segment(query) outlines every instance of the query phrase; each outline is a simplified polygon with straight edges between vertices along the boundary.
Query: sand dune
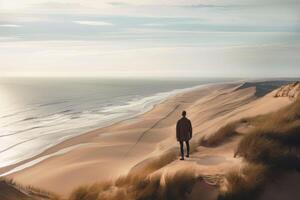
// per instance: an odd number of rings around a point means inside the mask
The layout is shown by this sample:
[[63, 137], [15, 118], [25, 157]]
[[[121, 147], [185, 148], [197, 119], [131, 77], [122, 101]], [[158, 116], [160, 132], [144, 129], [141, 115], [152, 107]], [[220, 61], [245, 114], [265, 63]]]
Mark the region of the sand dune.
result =
[[[34, 159], [54, 153], [69, 147], [77, 147], [61, 154], [50, 157], [34, 165], [7, 176], [22, 184], [36, 186], [66, 196], [75, 188], [82, 185], [115, 178], [134, 169], [138, 169], [138, 163], [154, 156], [159, 155], [166, 150], [178, 146], [175, 136], [175, 124], [183, 109], [187, 110], [188, 116], [193, 121], [194, 133], [194, 141], [214, 133], [221, 127], [238, 119], [269, 113], [288, 105], [292, 102], [292, 98], [274, 98], [276, 91], [261, 98], [256, 97], [258, 85], [253, 84], [247, 85], [236, 83], [231, 84], [213, 85], [188, 92], [179, 94], [158, 105], [150, 111], [138, 117], [115, 124], [111, 126], [93, 131], [64, 142], [48, 150]], [[179, 169], [194, 169], [206, 179], [203, 184], [209, 187], [218, 181], [217, 177], [221, 176], [233, 167], [239, 167], [242, 163], [240, 159], [233, 156], [239, 137], [235, 137], [230, 142], [215, 148], [211, 148], [200, 146], [190, 159], [183, 162], [177, 160], [164, 167], [155, 173], [165, 174], [175, 172]], [[239, 127], [241, 131], [247, 132], [248, 127]], [[17, 166], [12, 166], [4, 170], [8, 171]], [[75, 146], [79, 144], [86, 144], [81, 146]]]
[[[254, 95], [256, 91], [254, 86], [249, 87], [244, 87], [221, 95], [207, 101], [201, 101], [201, 104], [196, 104], [190, 107], [192, 115], [192, 119], [198, 119], [194, 121], [194, 125], [198, 134], [196, 137], [207, 137], [216, 132], [221, 127], [236, 120], [265, 114], [276, 111], [288, 105], [294, 101], [290, 98], [274, 98], [274, 96], [280, 89], [274, 91], [261, 98], [256, 99]], [[177, 160], [162, 168], [159, 173], [174, 173], [180, 169], [185, 170], [195, 169], [204, 179], [208, 185], [218, 184], [218, 179], [213, 183], [210, 181], [211, 177], [216, 177], [216, 179], [221, 176], [225, 175], [226, 173], [234, 168], [241, 168], [243, 165], [242, 159], [234, 157], [235, 151], [240, 139], [241, 139], [242, 135], [233, 138], [224, 144], [212, 148], [210, 147], [198, 146], [196, 152], [191, 155], [191, 157], [184, 162]], [[237, 128], [239, 133], [246, 134], [252, 129], [246, 125], [242, 124]], [[210, 115], [208, 120], [198, 122], [203, 116], [202, 108], [204, 109], [208, 109], [205, 113], [206, 115]], [[209, 179], [205, 179], [207, 175]]]

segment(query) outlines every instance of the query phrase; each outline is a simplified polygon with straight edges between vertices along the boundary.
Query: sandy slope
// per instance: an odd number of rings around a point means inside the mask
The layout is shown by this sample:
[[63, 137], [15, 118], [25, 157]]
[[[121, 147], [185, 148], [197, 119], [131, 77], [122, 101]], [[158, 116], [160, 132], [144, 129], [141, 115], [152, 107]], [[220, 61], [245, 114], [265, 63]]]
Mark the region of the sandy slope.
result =
[[[158, 105], [152, 110], [136, 118], [119, 123], [112, 126], [96, 130], [62, 143], [50, 149], [39, 156], [44, 156], [68, 147], [80, 144], [85, 144], [72, 149], [62, 154], [51, 157], [32, 167], [27, 168], [10, 176], [20, 183], [35, 186], [65, 195], [69, 194], [71, 190], [80, 185], [92, 183], [96, 181], [110, 179], [126, 173], [135, 165], [148, 157], [159, 154], [160, 152], [173, 146], [177, 146], [175, 138], [175, 124], [179, 117], [182, 110], [187, 110], [188, 116], [192, 121], [195, 134], [195, 138], [213, 133], [219, 128], [229, 122], [239, 118], [271, 112], [289, 104], [292, 101], [288, 98], [274, 98], [274, 93], [259, 99], [255, 97], [255, 87], [248, 87], [240, 88], [240, 84], [225, 84], [211, 86], [177, 95]], [[175, 171], [181, 169], [193, 167], [200, 173], [209, 175], [224, 174], [226, 170], [239, 165], [240, 160], [233, 158], [234, 148], [237, 142], [238, 138], [234, 140], [214, 149], [202, 147], [188, 160], [183, 162], [175, 161], [161, 170], [162, 173]]]
[[[197, 175], [203, 177], [203, 181], [199, 183], [202, 186], [195, 186], [194, 191], [201, 190], [206, 187], [205, 191], [193, 195], [188, 199], [193, 199], [200, 196], [207, 200], [213, 200], [217, 199], [218, 187], [210, 187], [216, 185], [223, 180], [222, 177], [229, 171], [235, 168], [240, 169], [243, 165], [241, 158], [234, 158], [235, 150], [243, 134], [247, 134], [252, 128], [243, 124], [237, 129], [241, 136], [236, 136], [225, 143], [215, 147], [210, 147], [198, 146], [197, 151], [184, 161], [176, 160], [158, 171], [154, 174], [160, 173], [161, 175], [175, 173], [181, 170], [194, 170]], [[201, 118], [202, 114], [200, 107], [211, 107], [209, 109], [212, 113], [216, 113], [213, 118], [204, 122], [199, 125], [198, 130], [205, 129], [198, 135], [199, 137], [208, 136], [216, 131], [218, 127], [225, 125], [229, 122], [232, 122], [244, 118], [251, 117], [268, 113], [273, 112], [290, 104], [297, 97], [299, 93], [295, 95], [294, 91], [295, 87], [290, 90], [286, 95], [277, 95], [282, 93], [283, 87], [268, 94], [261, 98], [256, 99], [246, 104], [242, 104], [239, 98], [243, 97], [248, 100], [253, 93], [253, 87], [247, 88], [240, 87], [242, 90], [233, 91], [232, 93], [226, 94], [214, 101], [201, 102], [201, 106], [197, 105], [194, 105], [189, 108], [194, 111], [193, 116], [194, 120]], [[285, 190], [284, 185], [277, 182], [270, 186], [263, 195], [262, 199], [274, 199], [274, 187], [281, 188], [280, 191]], [[292, 195], [299, 190], [289, 188], [286, 191], [292, 191]], [[229, 109], [231, 105], [239, 105], [234, 109]], [[288, 181], [289, 177], [283, 177], [282, 180]], [[298, 177], [293, 177], [295, 178], [290, 180], [299, 180]], [[285, 194], [280, 196], [288, 197], [287, 192]], [[280, 199], [279, 195], [277, 195], [276, 199]], [[292, 92], [294, 96], [288, 95]], [[212, 126], [212, 124], [216, 124], [219, 126]], [[222, 107], [218, 105], [224, 105]]]

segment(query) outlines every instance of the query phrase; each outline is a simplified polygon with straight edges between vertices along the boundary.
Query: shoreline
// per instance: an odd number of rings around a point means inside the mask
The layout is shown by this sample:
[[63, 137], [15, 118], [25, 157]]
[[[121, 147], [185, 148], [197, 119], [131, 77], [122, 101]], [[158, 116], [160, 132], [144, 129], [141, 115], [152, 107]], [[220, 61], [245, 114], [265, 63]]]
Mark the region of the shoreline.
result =
[[[178, 119], [182, 110], [188, 108], [201, 99], [216, 93], [231, 92], [243, 83], [222, 83], [210, 85], [191, 91], [177, 94], [156, 105], [153, 109], [143, 114], [133, 118], [122, 121], [107, 127], [97, 129], [65, 141], [47, 150], [41, 154], [33, 158], [6, 169], [6, 172], [27, 163], [56, 152], [80, 144], [86, 144], [86, 145], [76, 148], [66, 153], [47, 158], [39, 163], [22, 170], [6, 176], [22, 184], [36, 186], [47, 189], [62, 195], [66, 195], [76, 187], [78, 186], [92, 183], [98, 180], [110, 180], [128, 173], [133, 166], [148, 158], [159, 154], [166, 149], [178, 145], [174, 136], [174, 124]], [[140, 142], [136, 143], [141, 134], [146, 131], [147, 133]], [[68, 186], [61, 190], [61, 184], [66, 185], [65, 180]], [[125, 153], [134, 146], [133, 151], [129, 151], [128, 155]], [[34, 181], [31, 177], [35, 177]]]
[[[57, 146], [64, 146], [63, 143], [64, 143], [87, 134], [89, 134], [92, 132], [111, 127], [127, 121], [133, 120], [138, 117], [150, 112], [157, 106], [168, 100], [168, 99], [176, 97], [178, 95], [187, 93], [192, 92], [196, 90], [199, 90], [204, 87], [208, 87], [218, 85], [229, 84], [233, 84], [236, 82], [219, 82], [217, 83], [209, 83], [181, 89], [175, 89], [171, 91], [167, 92], [165, 92], [157, 93], [151, 96], [145, 97], [142, 98], [142, 99], [150, 97], [153, 97], [161, 95], [167, 95], [162, 98], [144, 110], [131, 116], [125, 117], [122, 119], [116, 119], [116, 121], [110, 123], [104, 124], [101, 126], [96, 128], [92, 128], [82, 133], [76, 134], [74, 136], [64, 139], [66, 140], [59, 141], [50, 146], [33, 156], [12, 164], [0, 168], [0, 177], [3, 177], [11, 174], [12, 172], [10, 171], [15, 171], [16, 168], [18, 168], [23, 165], [27, 165], [27, 163], [32, 162], [43, 157], [47, 157], [46, 159], [51, 158], [47, 155], [54, 154], [58, 151], [65, 149], [63, 148], [56, 149]], [[72, 146], [67, 146], [64, 148], [68, 148]], [[243, 83], [238, 81], [237, 81], [237, 83]]]
[[[149, 96], [144, 96], [136, 99], [132, 99], [128, 101], [125, 101], [125, 105], [114, 105], [103, 107], [105, 111], [106, 110], [115, 109], [119, 109], [122, 107], [131, 107], [135, 105], [143, 107], [140, 111], [131, 113], [129, 112], [124, 115], [119, 116], [105, 121], [107, 122], [102, 122], [87, 126], [78, 127], [79, 131], [75, 132], [71, 135], [63, 135], [55, 141], [51, 143], [47, 144], [46, 148], [38, 149], [33, 149], [39, 151], [32, 155], [28, 156], [24, 156], [20, 158], [13, 161], [8, 161], [6, 165], [0, 166], [0, 178], [2, 175], [2, 169], [8, 168], [24, 161], [29, 160], [43, 153], [48, 149], [57, 145], [65, 141], [89, 132], [102, 128], [108, 127], [123, 121], [132, 119], [149, 111], [154, 108], [154, 106], [161, 103], [169, 98], [178, 94], [190, 91], [202, 87], [208, 84], [202, 84], [191, 87], [180, 89], [175, 89], [168, 91], [155, 93]], [[7, 148], [3, 150], [3, 153], [8, 150], [12, 149], [17, 146], [32, 141], [32, 139], [29, 139], [13, 145], [12, 145]], [[61, 131], [62, 135], [64, 131]], [[35, 127], [32, 128], [35, 129]]]

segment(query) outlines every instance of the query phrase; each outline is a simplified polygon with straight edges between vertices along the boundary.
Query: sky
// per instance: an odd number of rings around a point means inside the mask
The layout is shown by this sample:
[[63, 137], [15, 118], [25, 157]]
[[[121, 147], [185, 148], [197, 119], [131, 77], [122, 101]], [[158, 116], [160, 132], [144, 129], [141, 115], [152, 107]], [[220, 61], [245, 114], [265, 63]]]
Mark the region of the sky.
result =
[[71, 77], [75, 76], [160, 77], [286, 77], [300, 77], [300, 0], [158, 0], [21, 0], [0, 0], [0, 76], [34, 76], [38, 77], [51, 76]]

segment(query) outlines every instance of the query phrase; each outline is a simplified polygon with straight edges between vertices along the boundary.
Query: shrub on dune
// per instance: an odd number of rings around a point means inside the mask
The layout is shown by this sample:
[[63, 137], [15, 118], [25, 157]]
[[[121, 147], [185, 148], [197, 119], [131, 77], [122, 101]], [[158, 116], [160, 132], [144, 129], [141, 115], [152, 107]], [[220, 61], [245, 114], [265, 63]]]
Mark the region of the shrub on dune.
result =
[[256, 199], [262, 189], [263, 185], [267, 182], [268, 178], [267, 167], [263, 165], [251, 164], [249, 164], [239, 171], [233, 171], [229, 172], [226, 176], [226, 182], [222, 192], [222, 189], [219, 198], [219, 200], [251, 200]]
[[177, 174], [166, 176], [165, 179], [165, 183], [161, 190], [162, 195], [160, 199], [169, 199], [180, 200], [185, 199], [186, 196], [191, 192], [194, 185], [198, 179], [196, 175], [191, 171], [180, 171], [176, 173]]

